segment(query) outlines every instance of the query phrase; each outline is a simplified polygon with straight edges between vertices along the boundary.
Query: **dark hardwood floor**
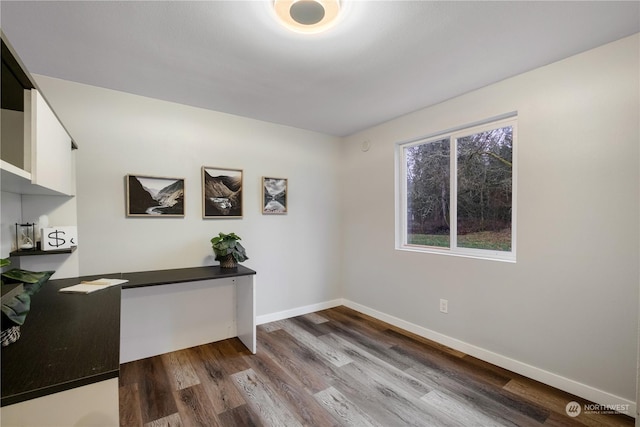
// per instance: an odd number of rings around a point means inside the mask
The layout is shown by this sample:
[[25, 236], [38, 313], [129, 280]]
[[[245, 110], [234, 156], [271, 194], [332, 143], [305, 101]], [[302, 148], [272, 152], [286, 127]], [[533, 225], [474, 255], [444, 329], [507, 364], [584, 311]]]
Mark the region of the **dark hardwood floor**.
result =
[[633, 426], [633, 419], [629, 416], [585, 413], [572, 418], [566, 414], [567, 403], [575, 400], [584, 408], [584, 400], [409, 333], [345, 307], [340, 307], [258, 326], [258, 352], [253, 356], [236, 338], [123, 364], [120, 375], [120, 426], [384, 426]]

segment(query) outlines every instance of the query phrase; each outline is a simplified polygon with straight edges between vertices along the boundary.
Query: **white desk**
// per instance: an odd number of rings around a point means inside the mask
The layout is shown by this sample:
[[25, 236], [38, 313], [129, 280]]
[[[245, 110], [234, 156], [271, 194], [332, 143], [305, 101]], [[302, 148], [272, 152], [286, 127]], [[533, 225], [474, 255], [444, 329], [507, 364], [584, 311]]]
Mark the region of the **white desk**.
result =
[[162, 354], [237, 336], [252, 353], [256, 353], [255, 292], [255, 271], [242, 266], [235, 269], [225, 269], [215, 266], [133, 273], [123, 273], [122, 278], [130, 281], [122, 285], [120, 359], [122, 363]]

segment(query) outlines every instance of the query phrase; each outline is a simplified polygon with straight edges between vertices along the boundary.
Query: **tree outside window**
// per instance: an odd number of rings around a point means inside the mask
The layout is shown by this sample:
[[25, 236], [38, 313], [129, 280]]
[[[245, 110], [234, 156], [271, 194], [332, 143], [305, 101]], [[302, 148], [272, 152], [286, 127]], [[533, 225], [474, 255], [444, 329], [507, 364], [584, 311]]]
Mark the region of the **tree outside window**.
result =
[[462, 255], [515, 261], [514, 230], [515, 214], [514, 169], [515, 117], [458, 131], [449, 134], [400, 145], [401, 155], [400, 199], [399, 248], [432, 252], [443, 252]]

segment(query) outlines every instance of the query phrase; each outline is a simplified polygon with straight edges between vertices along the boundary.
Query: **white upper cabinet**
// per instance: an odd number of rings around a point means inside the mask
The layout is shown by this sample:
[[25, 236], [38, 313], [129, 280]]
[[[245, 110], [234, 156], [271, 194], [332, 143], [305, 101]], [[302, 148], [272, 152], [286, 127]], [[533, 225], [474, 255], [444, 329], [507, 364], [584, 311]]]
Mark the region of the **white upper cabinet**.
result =
[[49, 106], [37, 90], [31, 89], [31, 183], [66, 195], [74, 195], [74, 190], [72, 156], [72, 140]]
[[74, 145], [72, 139], [36, 86], [34, 81], [2, 35], [2, 108], [0, 112], [0, 178], [2, 191], [24, 194], [59, 195], [75, 195], [75, 179], [72, 149]]

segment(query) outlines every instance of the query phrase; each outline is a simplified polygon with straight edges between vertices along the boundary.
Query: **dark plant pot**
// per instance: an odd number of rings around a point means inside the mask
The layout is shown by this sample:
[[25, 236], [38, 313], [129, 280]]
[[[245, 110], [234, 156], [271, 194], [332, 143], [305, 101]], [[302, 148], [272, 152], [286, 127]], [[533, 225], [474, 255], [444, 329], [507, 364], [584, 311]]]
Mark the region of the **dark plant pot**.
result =
[[232, 255], [226, 255], [226, 256], [220, 259], [220, 267], [223, 268], [237, 268], [237, 263], [235, 259]]

